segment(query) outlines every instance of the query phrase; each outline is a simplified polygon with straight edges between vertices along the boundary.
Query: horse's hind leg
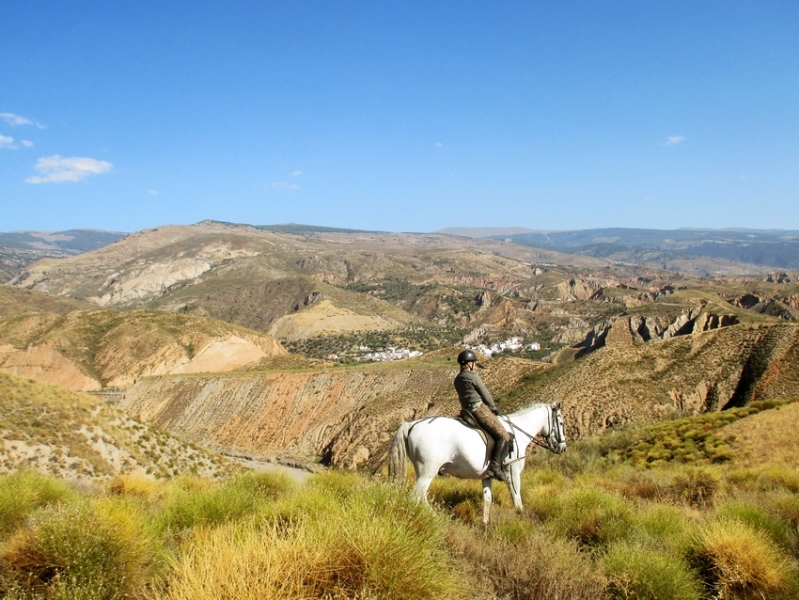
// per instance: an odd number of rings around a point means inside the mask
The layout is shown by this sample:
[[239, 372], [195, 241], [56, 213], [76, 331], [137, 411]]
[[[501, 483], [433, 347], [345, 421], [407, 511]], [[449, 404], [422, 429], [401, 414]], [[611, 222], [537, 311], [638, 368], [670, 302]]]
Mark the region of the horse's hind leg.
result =
[[488, 526], [490, 510], [493, 498], [492, 491], [492, 482], [491, 478], [482, 479], [483, 497], [483, 524]]
[[418, 501], [428, 503], [427, 493], [430, 486], [435, 475], [435, 473], [431, 475], [425, 474], [417, 474], [417, 478], [414, 487], [412, 495]]

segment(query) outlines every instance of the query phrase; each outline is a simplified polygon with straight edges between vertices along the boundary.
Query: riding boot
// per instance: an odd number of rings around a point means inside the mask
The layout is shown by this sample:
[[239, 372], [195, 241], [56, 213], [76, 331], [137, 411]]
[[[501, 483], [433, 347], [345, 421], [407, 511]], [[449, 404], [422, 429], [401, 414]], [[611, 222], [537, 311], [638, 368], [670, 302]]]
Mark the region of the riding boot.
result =
[[501, 481], [507, 481], [507, 476], [502, 467], [505, 459], [508, 455], [509, 447], [509, 442], [502, 439], [497, 440], [493, 449], [492, 457], [489, 463], [487, 475]]

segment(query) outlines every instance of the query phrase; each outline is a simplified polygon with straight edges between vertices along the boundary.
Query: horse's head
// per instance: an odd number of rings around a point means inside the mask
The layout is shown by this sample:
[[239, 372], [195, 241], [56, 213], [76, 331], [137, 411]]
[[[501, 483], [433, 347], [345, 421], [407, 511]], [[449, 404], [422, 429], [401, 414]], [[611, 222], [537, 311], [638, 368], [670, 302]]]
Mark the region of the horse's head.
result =
[[563, 419], [560, 402], [557, 401], [550, 404], [551, 415], [549, 432], [547, 436], [547, 443], [549, 448], [552, 452], [560, 454], [566, 451], [566, 440]]

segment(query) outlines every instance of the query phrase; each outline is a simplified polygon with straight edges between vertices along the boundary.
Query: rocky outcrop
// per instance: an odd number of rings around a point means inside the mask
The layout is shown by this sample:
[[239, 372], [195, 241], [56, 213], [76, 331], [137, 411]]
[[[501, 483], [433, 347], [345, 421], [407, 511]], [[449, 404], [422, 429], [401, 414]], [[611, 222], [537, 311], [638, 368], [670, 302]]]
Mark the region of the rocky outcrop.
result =
[[763, 276], [763, 282], [782, 284], [790, 284], [792, 281], [791, 277], [785, 272], [773, 272]]
[[727, 327], [738, 323], [737, 317], [728, 314], [718, 315], [705, 311], [700, 307], [695, 307], [682, 313], [670, 322], [660, 317], [638, 316], [612, 318], [597, 325], [589, 331], [585, 338], [573, 347], [581, 349], [574, 356], [579, 357], [594, 351], [608, 344], [638, 343], [665, 340], [679, 336], [699, 333], [722, 327]]
[[750, 309], [764, 300], [756, 295], [750, 293], [746, 293], [728, 302], [734, 306], [745, 309]]
[[799, 294], [795, 294], [793, 295], [779, 300], [788, 307], [795, 310], [799, 310]]
[[604, 281], [593, 278], [573, 278], [556, 285], [557, 298], [564, 301], [573, 300], [589, 300], [599, 295], [604, 287], [616, 287], [619, 285], [614, 281]]

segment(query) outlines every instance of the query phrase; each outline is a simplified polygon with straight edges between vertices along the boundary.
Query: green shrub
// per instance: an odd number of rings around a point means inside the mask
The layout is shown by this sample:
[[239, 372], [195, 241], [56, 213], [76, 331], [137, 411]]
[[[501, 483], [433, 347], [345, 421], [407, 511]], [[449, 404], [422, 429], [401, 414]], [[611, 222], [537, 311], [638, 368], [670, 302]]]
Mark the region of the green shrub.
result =
[[134, 505], [98, 500], [91, 502], [84, 501], [68, 505], [58, 504], [44, 507], [31, 516], [28, 527], [17, 531], [9, 540], [3, 552], [3, 578], [8, 586], [47, 597], [79, 598], [103, 600], [123, 597], [141, 581], [155, 553], [153, 544], [146, 534], [147, 529], [140, 513]]
[[666, 504], [649, 504], [639, 507], [635, 515], [636, 538], [656, 547], [678, 551], [683, 548], [692, 530], [692, 525], [680, 508]]
[[23, 471], [7, 475], [0, 475], [0, 537], [7, 535], [23, 524], [26, 518], [37, 508], [62, 501], [70, 501], [76, 497], [75, 493], [66, 482], [51, 476], [42, 474], [35, 471]]
[[611, 545], [602, 561], [609, 583], [609, 588], [613, 598], [648, 600], [700, 600], [703, 591], [701, 583], [683, 560], [671, 554], [645, 546], [622, 543]]
[[633, 514], [631, 508], [618, 495], [590, 487], [583, 488], [568, 490], [557, 496], [552, 496], [533, 500], [532, 511], [544, 521], [548, 529], [557, 535], [564, 535], [585, 546], [601, 546], [628, 537], [633, 529]]
[[285, 495], [292, 489], [293, 485], [292, 481], [288, 476], [281, 473], [261, 472], [252, 471], [238, 476], [233, 479], [230, 484], [231, 487], [237, 488], [258, 498], [268, 500], [273, 500]]
[[203, 525], [217, 525], [232, 520], [240, 519], [256, 512], [258, 505], [258, 498], [249, 491], [246, 487], [230, 482], [217, 484], [210, 488], [191, 491], [177, 489], [169, 496], [160, 515], [161, 526], [174, 530], [188, 529]]

